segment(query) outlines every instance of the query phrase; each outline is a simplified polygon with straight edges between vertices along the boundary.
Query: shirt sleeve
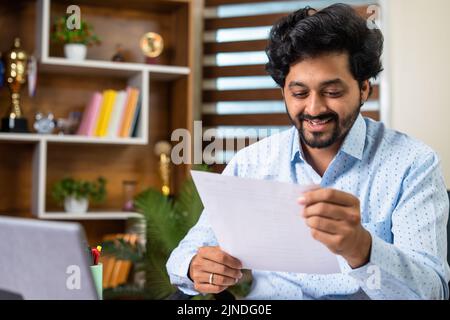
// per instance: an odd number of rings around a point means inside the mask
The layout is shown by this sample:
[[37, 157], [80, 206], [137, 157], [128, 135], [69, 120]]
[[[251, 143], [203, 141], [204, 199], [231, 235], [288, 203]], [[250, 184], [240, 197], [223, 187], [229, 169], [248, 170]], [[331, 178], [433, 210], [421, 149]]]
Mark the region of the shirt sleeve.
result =
[[439, 166], [439, 161], [437, 155], [433, 153], [422, 157], [414, 162], [404, 180], [398, 200], [392, 215], [392, 225], [393, 243], [387, 243], [370, 230], [372, 237], [372, 244], [369, 263], [357, 269], [348, 268], [348, 274], [357, 280], [362, 288], [371, 299], [448, 299], [449, 295], [448, 283], [450, 276], [449, 266], [446, 259], [447, 251], [447, 241], [446, 230], [449, 208], [449, 203], [445, 184]]
[[[218, 244], [213, 231], [208, 221], [208, 214], [207, 210], [204, 210], [195, 226], [190, 229], [190, 230], [174, 251], [171, 254], [166, 265], [171, 284], [177, 286], [183, 293], [190, 295], [196, 295], [201, 294], [195, 290], [193, 281], [188, 276], [188, 272], [191, 260], [197, 252], [198, 248], [205, 246], [217, 246]], [[236, 175], [237, 167], [236, 158], [233, 158], [224, 170], [222, 174], [227, 175]]]

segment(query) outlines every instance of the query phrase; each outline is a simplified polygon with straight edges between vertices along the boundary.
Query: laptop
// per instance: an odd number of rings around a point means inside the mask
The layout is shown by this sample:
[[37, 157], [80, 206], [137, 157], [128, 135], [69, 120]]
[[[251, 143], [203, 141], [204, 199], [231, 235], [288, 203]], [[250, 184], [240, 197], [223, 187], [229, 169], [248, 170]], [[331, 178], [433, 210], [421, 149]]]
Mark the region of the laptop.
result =
[[7, 217], [0, 217], [0, 299], [13, 299], [90, 300], [98, 298], [90, 268], [92, 261], [84, 231], [79, 223], [53, 222], [30, 219]]

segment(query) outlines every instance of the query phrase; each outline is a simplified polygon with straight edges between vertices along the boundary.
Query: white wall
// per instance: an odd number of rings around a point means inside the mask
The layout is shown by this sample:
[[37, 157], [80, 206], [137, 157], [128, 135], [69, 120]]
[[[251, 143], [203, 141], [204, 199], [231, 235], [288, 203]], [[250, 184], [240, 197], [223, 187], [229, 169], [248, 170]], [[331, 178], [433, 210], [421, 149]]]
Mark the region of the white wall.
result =
[[406, 133], [423, 141], [434, 149], [440, 156], [447, 187], [450, 188], [450, 0], [389, 0], [384, 1], [382, 11], [387, 14], [387, 41], [386, 46], [389, 63], [388, 75], [390, 83], [390, 127]]

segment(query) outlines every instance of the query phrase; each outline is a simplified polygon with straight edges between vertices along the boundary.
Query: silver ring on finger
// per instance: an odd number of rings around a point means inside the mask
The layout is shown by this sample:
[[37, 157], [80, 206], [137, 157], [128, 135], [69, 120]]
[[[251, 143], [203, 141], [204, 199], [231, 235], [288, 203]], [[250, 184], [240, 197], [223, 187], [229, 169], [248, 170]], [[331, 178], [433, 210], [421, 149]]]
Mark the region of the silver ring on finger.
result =
[[211, 273], [209, 277], [209, 284], [211, 285], [215, 284], [213, 283], [214, 273]]

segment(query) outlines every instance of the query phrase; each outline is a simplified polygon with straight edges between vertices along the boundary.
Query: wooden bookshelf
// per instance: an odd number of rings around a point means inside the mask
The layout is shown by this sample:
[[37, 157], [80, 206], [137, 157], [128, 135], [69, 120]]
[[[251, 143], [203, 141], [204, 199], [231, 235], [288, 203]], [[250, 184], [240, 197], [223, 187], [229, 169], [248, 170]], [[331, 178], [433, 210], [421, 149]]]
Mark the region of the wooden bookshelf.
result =
[[[168, 0], [146, 1], [142, 0], [120, 1], [83, 0], [77, 2], [81, 9], [82, 18], [92, 24], [102, 40], [102, 45], [88, 48], [88, 55], [86, 61], [70, 61], [63, 56], [62, 47], [50, 42], [51, 21], [56, 17], [64, 15], [66, 7], [73, 3], [63, 0], [17, 0], [0, 4], [0, 53], [9, 50], [15, 37], [20, 37], [23, 49], [38, 58], [38, 83], [35, 97], [29, 97], [25, 85], [22, 90], [22, 110], [27, 118], [31, 131], [35, 112], [53, 113], [56, 118], [66, 118], [71, 111], [83, 111], [92, 93], [110, 88], [120, 90], [129, 85], [137, 86], [141, 91], [142, 107], [137, 138], [105, 138], [74, 135], [45, 135], [34, 133], [0, 133], [0, 193], [0, 214], [56, 220], [86, 220], [83, 224], [90, 240], [100, 238], [102, 233], [121, 232], [125, 226], [124, 221], [138, 214], [121, 211], [122, 197], [122, 180], [137, 180], [137, 193], [149, 187], [159, 188], [158, 160], [153, 153], [154, 144], [160, 140], [170, 140], [171, 132], [178, 128], [192, 129], [193, 120], [200, 117], [198, 106], [200, 87], [199, 74], [192, 72], [201, 56], [198, 45], [201, 41], [201, 35], [193, 36], [194, 30], [201, 30], [198, 26], [201, 2], [184, 0]], [[107, 180], [108, 199], [102, 204], [90, 203], [89, 213], [78, 215], [65, 213], [60, 205], [54, 202], [50, 195], [51, 186], [66, 175], [91, 180], [102, 174]], [[147, 64], [138, 44], [141, 35], [149, 31], [159, 32], [166, 42], [163, 54], [151, 64]], [[172, 167], [172, 187], [176, 191], [186, 175], [188, 166]], [[0, 90], [0, 105], [1, 117], [5, 116], [9, 108], [9, 90], [5, 87]], [[118, 43], [126, 50], [127, 62], [112, 62], [111, 58]]]

